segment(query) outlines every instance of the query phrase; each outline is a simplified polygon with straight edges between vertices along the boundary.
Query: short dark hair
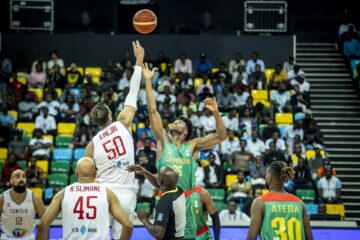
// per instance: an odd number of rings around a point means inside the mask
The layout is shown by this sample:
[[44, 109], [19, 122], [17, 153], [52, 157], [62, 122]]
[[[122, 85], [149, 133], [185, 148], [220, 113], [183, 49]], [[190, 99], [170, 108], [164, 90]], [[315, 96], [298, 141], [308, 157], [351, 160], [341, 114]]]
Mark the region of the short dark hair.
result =
[[91, 118], [93, 122], [100, 126], [104, 126], [108, 121], [109, 114], [111, 114], [111, 112], [109, 108], [105, 103], [101, 102], [99, 102], [99, 103], [95, 105], [91, 112]]
[[184, 121], [187, 127], [188, 132], [186, 137], [185, 139], [186, 141], [190, 139], [193, 133], [193, 125], [191, 121], [187, 118], [183, 116], [179, 116], [181, 117], [178, 117], [178, 119]]

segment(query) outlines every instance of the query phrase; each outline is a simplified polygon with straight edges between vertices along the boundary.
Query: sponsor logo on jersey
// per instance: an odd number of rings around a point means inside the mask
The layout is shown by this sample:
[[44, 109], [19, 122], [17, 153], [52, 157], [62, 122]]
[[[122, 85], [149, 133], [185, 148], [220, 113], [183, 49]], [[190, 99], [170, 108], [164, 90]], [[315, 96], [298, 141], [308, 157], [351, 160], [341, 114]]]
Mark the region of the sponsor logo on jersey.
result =
[[186, 149], [185, 154], [188, 158], [191, 154], [190, 151], [190, 150], [191, 149]]
[[129, 161], [118, 161], [116, 164], [116, 168], [120, 168], [125, 167], [130, 165]]
[[85, 226], [83, 225], [80, 229], [80, 232], [83, 236], [87, 231], [85, 230], [87, 230]]
[[159, 213], [157, 219], [157, 221], [163, 221], [164, 215], [161, 213]]
[[13, 236], [18, 237], [23, 237], [27, 232], [27, 230], [26, 229], [16, 228], [12, 231]]
[[169, 154], [173, 154], [173, 150], [172, 149], [168, 149], [167, 153]]

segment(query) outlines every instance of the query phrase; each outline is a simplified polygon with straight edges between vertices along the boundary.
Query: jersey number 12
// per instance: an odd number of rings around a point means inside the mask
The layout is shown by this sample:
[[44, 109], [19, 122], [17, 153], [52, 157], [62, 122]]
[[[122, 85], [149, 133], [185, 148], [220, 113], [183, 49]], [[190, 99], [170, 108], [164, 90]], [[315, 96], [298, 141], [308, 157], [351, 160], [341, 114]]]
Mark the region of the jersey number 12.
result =
[[[116, 136], [111, 140], [109, 140], [103, 143], [102, 145], [105, 152], [108, 153], [107, 158], [108, 156], [108, 160], [112, 160], [116, 158], [125, 154], [126, 154], [126, 150], [124, 146], [122, 138], [120, 136]], [[111, 142], [114, 147], [114, 148], [109, 147], [109, 144], [111, 144]]]
[[[96, 206], [91, 204], [91, 199], [97, 199], [97, 196], [87, 196], [86, 199], [86, 208], [90, 210], [91, 211], [86, 212], [85, 216], [87, 220], [88, 219], [96, 219], [97, 214], [97, 210]], [[82, 196], [80, 196], [76, 202], [73, 211], [74, 214], [79, 214], [78, 219], [84, 219], [84, 197]]]

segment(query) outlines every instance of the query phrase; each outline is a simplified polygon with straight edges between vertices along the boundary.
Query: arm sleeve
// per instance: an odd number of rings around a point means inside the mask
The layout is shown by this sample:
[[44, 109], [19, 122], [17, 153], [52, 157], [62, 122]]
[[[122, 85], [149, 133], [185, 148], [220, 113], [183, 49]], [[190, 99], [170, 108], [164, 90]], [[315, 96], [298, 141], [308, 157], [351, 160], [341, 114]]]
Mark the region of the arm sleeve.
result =
[[167, 227], [171, 209], [170, 208], [169, 204], [165, 201], [163, 201], [167, 199], [165, 199], [164, 198], [159, 200], [155, 208], [155, 216], [154, 225], [158, 225], [165, 228], [166, 229]]
[[140, 88], [142, 72], [142, 68], [141, 67], [136, 65], [134, 68], [134, 72], [131, 78], [129, 92], [125, 100], [124, 105], [125, 106], [131, 106], [137, 109], [137, 95]]
[[217, 240], [221, 239], [220, 238], [221, 225], [220, 222], [219, 213], [217, 212], [213, 213], [215, 214], [210, 215], [212, 219], [214, 235], [214, 239]]

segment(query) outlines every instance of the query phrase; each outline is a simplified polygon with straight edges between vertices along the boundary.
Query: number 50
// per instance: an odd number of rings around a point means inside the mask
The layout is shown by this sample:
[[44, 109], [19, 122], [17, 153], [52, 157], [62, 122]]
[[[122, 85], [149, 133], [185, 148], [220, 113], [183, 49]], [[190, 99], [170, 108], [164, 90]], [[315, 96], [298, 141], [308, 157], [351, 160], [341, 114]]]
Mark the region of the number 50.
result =
[[112, 160], [118, 157], [126, 154], [126, 150], [124, 146], [122, 138], [120, 136], [116, 136], [111, 140], [109, 140], [103, 143], [102, 145], [105, 152], [108, 153], [107, 158], [108, 156], [108, 160]]

